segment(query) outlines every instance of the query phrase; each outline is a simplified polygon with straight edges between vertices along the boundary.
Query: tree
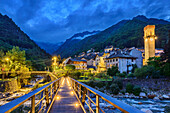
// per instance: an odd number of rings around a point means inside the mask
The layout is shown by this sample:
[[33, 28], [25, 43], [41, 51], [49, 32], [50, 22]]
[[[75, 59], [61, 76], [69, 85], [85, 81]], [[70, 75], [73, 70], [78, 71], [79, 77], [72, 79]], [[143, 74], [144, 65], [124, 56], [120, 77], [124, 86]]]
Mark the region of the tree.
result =
[[107, 73], [107, 75], [112, 76], [112, 77], [117, 75], [115, 74], [118, 73], [119, 73], [118, 67], [114, 66], [111, 67], [113, 68], [108, 68]]
[[66, 65], [66, 69], [69, 70], [75, 70], [75, 66], [73, 65]]
[[153, 66], [156, 70], [161, 70], [162, 64], [161, 58], [159, 57], [153, 57], [149, 58], [147, 63], [149, 66]]
[[159, 75], [159, 71], [155, 70], [156, 69], [152, 66], [146, 65], [148, 66], [145, 66], [141, 68], [137, 68], [134, 73], [134, 75], [138, 78], [157, 78], [161, 75]]
[[[22, 52], [19, 48], [20, 47], [13, 47], [13, 49], [8, 51], [5, 56], [5, 58], [8, 58], [8, 60], [4, 60], [4, 65], [3, 65], [5, 69], [5, 71], [10, 71], [12, 72], [19, 71], [26, 72], [22, 70], [24, 66], [24, 69], [27, 68], [26, 65], [26, 60], [25, 53], [24, 49]], [[11, 76], [15, 76], [13, 73]], [[25, 69], [28, 70], [29, 72], [29, 69]]]

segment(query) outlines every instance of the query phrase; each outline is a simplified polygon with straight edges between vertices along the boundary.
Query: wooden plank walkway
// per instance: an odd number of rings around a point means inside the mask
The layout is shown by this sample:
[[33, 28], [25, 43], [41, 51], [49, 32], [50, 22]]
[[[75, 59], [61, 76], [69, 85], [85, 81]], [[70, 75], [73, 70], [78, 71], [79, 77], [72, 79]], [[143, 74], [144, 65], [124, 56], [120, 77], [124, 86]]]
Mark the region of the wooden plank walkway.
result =
[[62, 83], [58, 93], [55, 99], [51, 109], [50, 112], [51, 113], [83, 113], [83, 111], [74, 93], [73, 94], [73, 89], [71, 89], [71, 88], [68, 84], [66, 79], [64, 79], [63, 83]]

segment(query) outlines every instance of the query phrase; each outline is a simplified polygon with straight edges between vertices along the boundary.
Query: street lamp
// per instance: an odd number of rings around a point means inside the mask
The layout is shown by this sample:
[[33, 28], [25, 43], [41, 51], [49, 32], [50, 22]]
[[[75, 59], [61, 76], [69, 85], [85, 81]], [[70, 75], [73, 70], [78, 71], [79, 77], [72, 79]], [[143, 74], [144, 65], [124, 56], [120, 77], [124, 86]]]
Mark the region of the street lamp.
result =
[[7, 57], [4, 59], [8, 62], [10, 59]]

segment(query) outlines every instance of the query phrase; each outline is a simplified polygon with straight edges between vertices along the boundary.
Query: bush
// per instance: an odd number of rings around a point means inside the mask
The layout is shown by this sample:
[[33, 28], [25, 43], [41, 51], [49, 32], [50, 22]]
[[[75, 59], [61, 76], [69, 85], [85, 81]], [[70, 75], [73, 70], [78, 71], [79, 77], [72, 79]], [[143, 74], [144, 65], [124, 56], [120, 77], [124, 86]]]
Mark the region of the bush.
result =
[[131, 74], [128, 74], [128, 78], [132, 78], [135, 77], [133, 73], [129, 73]]
[[116, 95], [118, 94], [120, 90], [119, 91], [119, 86], [116, 84], [112, 84], [110, 87], [112, 93]]
[[140, 92], [141, 92], [141, 88], [139, 86], [135, 85], [133, 89], [133, 93], [135, 96], [139, 96]]
[[[135, 69], [134, 75], [138, 78], [155, 78], [160, 77], [159, 72], [156, 70], [155, 69], [153, 66], [143, 66], [145, 67]], [[155, 76], [155, 74], [156, 74], [156, 75]]]
[[126, 86], [126, 92], [130, 93], [134, 93], [133, 92], [134, 85], [130, 83], [129, 82]]
[[75, 68], [75, 66], [73, 65], [66, 65], [66, 69], [70, 70], [74, 70]]
[[116, 73], [116, 76], [119, 77], [123, 78], [127, 75], [124, 73]]
[[118, 85], [119, 89], [122, 89], [123, 87], [123, 82], [121, 80], [117, 79], [115, 79], [113, 83]]
[[105, 85], [102, 81], [97, 83], [97, 87], [101, 88], [102, 87]]

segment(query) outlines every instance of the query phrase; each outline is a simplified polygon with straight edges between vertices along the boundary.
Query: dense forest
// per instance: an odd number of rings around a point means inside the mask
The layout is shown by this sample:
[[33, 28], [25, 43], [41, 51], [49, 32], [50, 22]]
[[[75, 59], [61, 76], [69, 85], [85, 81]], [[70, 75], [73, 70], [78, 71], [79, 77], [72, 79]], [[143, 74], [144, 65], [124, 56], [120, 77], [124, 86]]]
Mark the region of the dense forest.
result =
[[26, 34], [14, 23], [12, 19], [5, 15], [0, 14], [0, 50], [7, 52], [7, 51], [12, 49], [14, 45], [15, 46], [18, 46], [21, 50], [25, 50], [26, 54], [26, 59], [32, 62], [33, 70], [44, 70], [44, 69], [46, 65], [50, 65], [50, 62], [51, 56], [38, 46], [34, 41], [30, 39], [30, 37]]
[[[80, 41], [76, 42], [71, 42], [67, 43], [67, 41], [56, 50], [55, 54], [60, 54], [62, 58], [63, 57], [67, 57], [72, 56], [79, 53], [83, 51], [85, 51], [91, 48], [93, 48], [97, 51], [101, 51], [102, 50], [108, 45], [112, 45], [115, 47], [121, 48], [128, 47], [137, 47], [139, 48], [144, 46], [143, 39], [143, 28], [147, 25], [155, 25], [156, 27], [156, 35], [158, 36], [158, 40], [156, 42], [156, 48], [163, 48], [168, 41], [168, 31], [170, 28], [170, 22], [163, 20], [152, 18], [149, 19], [142, 15], [138, 15], [140, 16], [135, 17], [131, 20], [123, 20], [112, 26], [102, 31], [97, 34], [87, 37], [84, 39]], [[68, 43], [74, 43], [72, 47], [69, 47]]]

